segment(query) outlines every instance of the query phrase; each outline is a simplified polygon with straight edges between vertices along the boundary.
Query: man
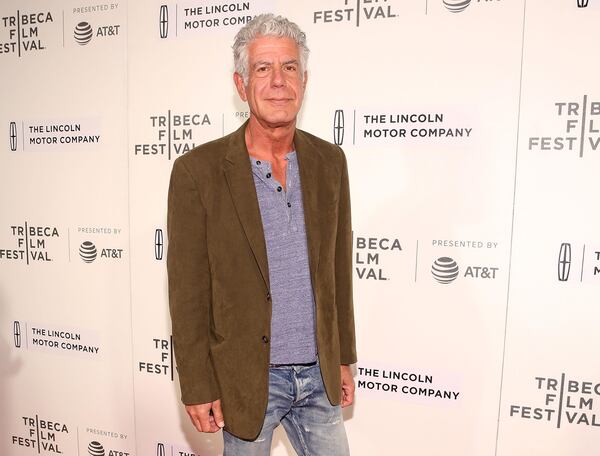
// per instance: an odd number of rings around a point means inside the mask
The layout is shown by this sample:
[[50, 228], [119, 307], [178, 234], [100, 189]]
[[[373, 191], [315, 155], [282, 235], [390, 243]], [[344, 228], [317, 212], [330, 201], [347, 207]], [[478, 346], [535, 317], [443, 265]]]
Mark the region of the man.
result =
[[168, 258], [169, 292], [175, 352], [184, 404], [193, 423], [199, 432], [214, 432], [224, 428], [224, 456], [269, 455], [273, 430], [282, 423], [298, 455], [340, 456], [349, 454], [340, 408], [353, 403], [354, 383], [349, 365], [356, 362], [351, 273], [351, 233], [349, 188], [346, 162], [342, 149], [295, 128], [307, 81], [306, 64], [308, 52], [304, 33], [287, 19], [270, 15], [259, 15], [239, 31], [234, 43], [235, 85], [242, 100], [248, 102], [251, 118], [236, 132], [199, 147], [174, 161], [169, 191], [168, 226], [169, 243]]

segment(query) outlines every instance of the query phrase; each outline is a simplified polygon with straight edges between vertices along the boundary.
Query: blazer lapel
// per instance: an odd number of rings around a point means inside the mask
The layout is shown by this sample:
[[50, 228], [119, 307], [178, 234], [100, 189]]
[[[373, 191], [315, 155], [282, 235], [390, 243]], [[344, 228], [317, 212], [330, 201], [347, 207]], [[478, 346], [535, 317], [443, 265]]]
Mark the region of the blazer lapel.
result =
[[302, 191], [302, 196], [307, 237], [310, 269], [313, 286], [316, 287], [316, 281], [319, 258], [320, 239], [319, 220], [319, 153], [300, 130], [296, 130], [294, 141], [296, 151], [298, 159]]
[[268, 291], [270, 291], [268, 265], [265, 241], [261, 215], [249, 158], [245, 142], [245, 135], [246, 121], [231, 137], [230, 143], [226, 153], [223, 168], [236, 211]]

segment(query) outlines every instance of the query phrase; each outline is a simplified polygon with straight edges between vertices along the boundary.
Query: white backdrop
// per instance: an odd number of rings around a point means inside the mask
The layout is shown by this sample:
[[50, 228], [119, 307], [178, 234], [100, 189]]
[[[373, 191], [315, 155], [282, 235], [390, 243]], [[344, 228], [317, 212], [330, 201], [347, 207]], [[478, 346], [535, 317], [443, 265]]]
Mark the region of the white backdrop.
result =
[[[263, 12], [282, 13], [305, 29], [311, 51], [307, 94], [298, 126], [344, 147], [349, 165], [354, 226], [355, 298], [359, 362], [356, 366], [357, 396], [355, 405], [344, 412], [353, 455], [454, 455], [459, 456], [590, 455], [600, 451], [600, 368], [598, 364], [600, 249], [597, 176], [600, 170], [600, 68], [597, 58], [600, 0], [441, 0], [173, 1], [5, 0], [0, 7], [0, 325], [0, 453], [4, 455], [151, 456], [214, 456], [222, 454], [221, 436], [196, 434], [181, 406], [171, 344], [166, 287], [166, 193], [173, 159], [197, 145], [235, 130], [248, 116], [247, 107], [237, 99], [232, 81], [231, 43], [236, 32], [250, 17]], [[275, 456], [295, 454], [280, 431], [273, 442]]]

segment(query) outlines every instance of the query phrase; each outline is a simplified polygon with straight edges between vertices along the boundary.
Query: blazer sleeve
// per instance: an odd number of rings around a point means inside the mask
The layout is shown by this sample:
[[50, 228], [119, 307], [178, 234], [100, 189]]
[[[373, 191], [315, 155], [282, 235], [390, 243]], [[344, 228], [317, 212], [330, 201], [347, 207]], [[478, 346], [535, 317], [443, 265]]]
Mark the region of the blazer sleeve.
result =
[[340, 364], [352, 364], [357, 361], [355, 335], [355, 329], [353, 305], [352, 268], [352, 238], [351, 215], [350, 194], [347, 164], [344, 152], [340, 149], [342, 163], [336, 244], [335, 257], [335, 290], [340, 348]]
[[167, 266], [168, 274], [169, 304], [175, 353], [183, 403], [188, 404], [195, 404], [212, 402], [220, 397], [220, 393], [211, 359], [209, 339], [211, 304], [211, 283], [207, 244], [206, 211], [202, 203], [198, 189], [192, 175], [182, 160], [177, 159], [173, 166], [169, 187], [167, 223], [168, 239]]

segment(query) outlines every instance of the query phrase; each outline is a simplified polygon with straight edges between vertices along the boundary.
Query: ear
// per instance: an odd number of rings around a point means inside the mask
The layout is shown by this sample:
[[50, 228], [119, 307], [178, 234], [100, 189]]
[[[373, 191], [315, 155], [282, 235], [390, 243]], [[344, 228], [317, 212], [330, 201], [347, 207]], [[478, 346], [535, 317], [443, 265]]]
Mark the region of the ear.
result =
[[247, 97], [243, 80], [242, 76], [238, 73], [234, 71], [233, 77], [236, 88], [239, 95], [241, 99], [245, 102], [247, 101]]
[[306, 87], [308, 76], [308, 74], [306, 70], [304, 71], [303, 80], [303, 89], [307, 88]]

